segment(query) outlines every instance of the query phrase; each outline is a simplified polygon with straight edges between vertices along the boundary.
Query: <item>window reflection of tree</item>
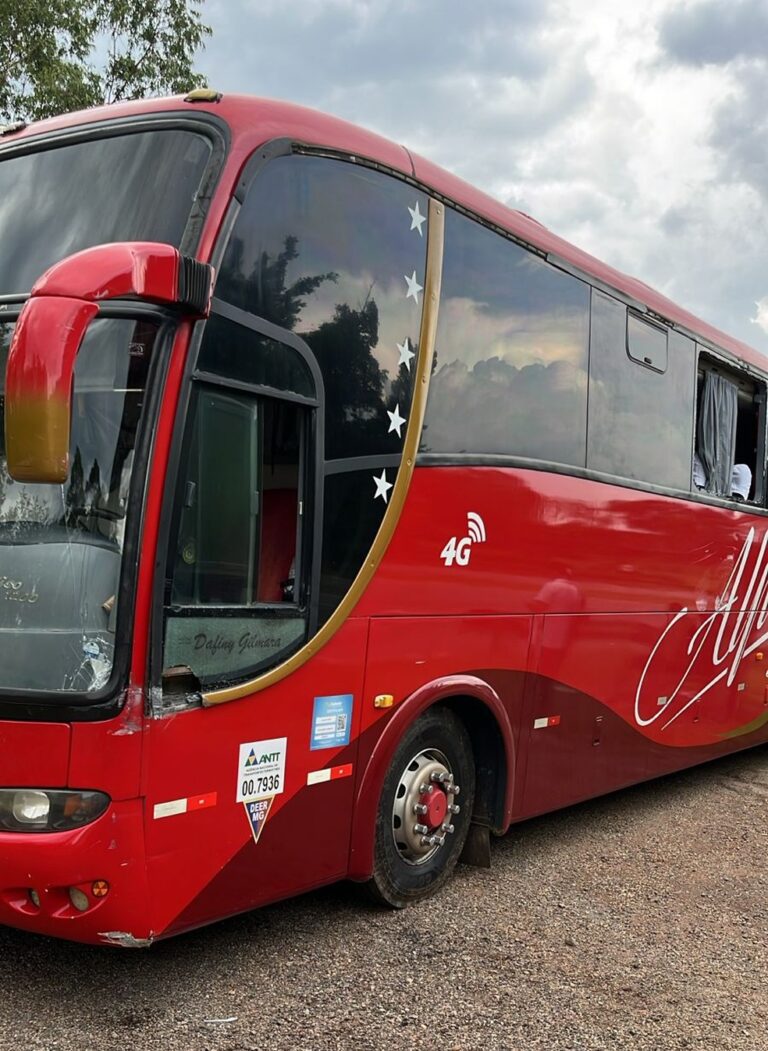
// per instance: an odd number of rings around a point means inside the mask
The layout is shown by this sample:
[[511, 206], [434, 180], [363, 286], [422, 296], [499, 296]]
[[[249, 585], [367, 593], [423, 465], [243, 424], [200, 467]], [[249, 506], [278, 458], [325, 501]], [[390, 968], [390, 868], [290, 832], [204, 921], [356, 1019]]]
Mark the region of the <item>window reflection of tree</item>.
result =
[[[371, 287], [365, 298], [358, 306], [337, 302], [333, 316], [302, 336], [315, 354], [323, 376], [326, 396], [326, 454], [328, 458], [395, 453], [402, 447], [402, 439], [388, 429], [387, 406], [389, 401], [400, 406], [402, 413], [410, 403], [412, 385], [409, 371], [403, 364], [391, 385], [388, 371], [380, 365], [375, 354], [380, 338], [380, 311]], [[294, 330], [310, 296], [325, 282], [337, 283], [338, 274], [334, 272], [303, 276], [290, 285], [286, 284], [288, 267], [300, 256], [298, 237], [285, 237], [282, 251], [274, 259], [263, 251], [249, 274], [244, 274], [244, 244], [236, 236], [231, 243], [217, 288], [218, 296], [243, 308], [258, 313], [267, 320], [289, 331]], [[410, 340], [415, 353], [418, 346]]]
[[242, 308], [258, 314], [282, 328], [293, 331], [306, 304], [306, 298], [325, 282], [337, 283], [338, 275], [334, 272], [302, 277], [292, 284], [287, 286], [287, 271], [290, 264], [298, 259], [298, 237], [289, 234], [285, 238], [282, 250], [273, 260], [266, 251], [262, 251], [250, 274], [246, 275], [244, 257], [245, 252], [243, 240], [235, 236], [231, 241], [216, 289], [217, 296]]
[[[277, 253], [271, 254], [258, 244], [246, 247], [248, 232], [242, 240], [235, 233], [225, 256], [215, 295], [288, 331], [298, 331], [315, 356], [324, 380], [325, 459], [340, 460], [362, 456], [385, 456], [402, 452], [404, 434], [391, 429], [387, 411], [396, 407], [407, 421], [413, 392], [414, 358], [409, 367], [398, 363], [393, 378], [380, 361], [385, 348], [381, 345], [382, 321], [380, 301], [384, 303], [389, 329], [398, 331], [398, 339], [407, 339], [414, 356], [419, 351], [408, 321], [421, 315], [420, 305], [407, 303], [404, 289], [396, 287], [406, 267], [394, 262], [387, 244], [378, 239], [366, 242], [365, 249], [375, 261], [371, 270], [391, 269], [391, 288], [384, 277], [363, 284], [364, 260], [342, 274], [332, 271], [302, 275], [289, 284], [289, 270], [300, 258], [301, 245], [297, 236], [285, 236]], [[382, 500], [374, 501], [374, 487], [367, 471], [331, 475], [325, 480], [323, 540], [321, 557], [320, 624], [326, 620], [348, 589], [371, 544], [387, 507]], [[348, 235], [355, 247], [328, 245], [329, 258], [350, 264], [350, 253], [360, 249], [360, 236], [351, 217]], [[311, 297], [323, 287], [340, 284], [345, 290], [333, 306], [327, 296], [314, 312], [307, 308]], [[394, 341], [389, 353], [396, 362]]]

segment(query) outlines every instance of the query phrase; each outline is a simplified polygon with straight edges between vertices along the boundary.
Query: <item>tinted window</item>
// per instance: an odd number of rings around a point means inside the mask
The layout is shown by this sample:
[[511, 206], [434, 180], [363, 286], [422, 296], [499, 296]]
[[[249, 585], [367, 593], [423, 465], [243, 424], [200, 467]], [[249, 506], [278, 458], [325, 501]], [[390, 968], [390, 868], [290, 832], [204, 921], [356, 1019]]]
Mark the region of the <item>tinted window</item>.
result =
[[695, 380], [694, 343], [677, 332], [659, 333], [655, 327], [649, 337], [659, 348], [662, 338], [669, 347], [666, 372], [662, 373], [632, 359], [627, 352], [627, 307], [608, 296], [594, 290], [592, 300], [592, 320], [590, 366], [588, 468], [622, 477], [675, 488], [689, 489], [691, 482]]
[[[324, 622], [337, 606], [348, 590], [373, 542], [385, 510], [384, 500], [375, 498], [376, 488], [371, 471], [352, 471], [327, 477], [325, 485], [325, 510], [322, 557], [320, 621]], [[394, 470], [386, 471], [389, 481], [394, 481]], [[381, 478], [383, 468], [375, 473]]]
[[169, 590], [171, 602], [166, 611], [164, 666], [187, 666], [204, 683], [222, 682], [255, 674], [282, 660], [300, 646], [306, 637], [307, 613], [299, 602], [302, 438], [305, 409], [292, 403], [206, 385], [196, 387], [177, 487], [175, 543], [171, 555]]
[[0, 160], [0, 295], [27, 291], [49, 266], [75, 252], [97, 244], [130, 240], [148, 240], [179, 245], [211, 150], [207, 138], [180, 130], [145, 132], [83, 142]]
[[627, 319], [627, 351], [630, 358], [637, 362], [663, 373], [667, 369], [668, 349], [667, 330], [635, 316], [632, 312], [628, 312]]
[[248, 605], [256, 595], [256, 575], [259, 526], [259, 410], [255, 399], [232, 392], [203, 389], [197, 392], [183, 488], [172, 597], [173, 603], [203, 605]]
[[437, 453], [511, 454], [583, 466], [585, 457], [589, 299], [589, 288], [582, 282], [553, 268], [535, 255], [469, 219], [449, 210], [446, 217], [446, 243], [436, 353], [436, 367], [431, 382], [422, 450]]
[[208, 321], [197, 364], [198, 369], [255, 386], [264, 386], [312, 398], [316, 396], [315, 385], [308, 365], [296, 350], [214, 313]]
[[226, 253], [216, 290], [217, 296], [302, 336], [314, 352], [324, 376], [326, 455], [329, 459], [400, 452], [403, 432], [390, 429], [387, 411], [398, 406], [405, 417], [412, 356], [417, 347], [424, 283], [427, 202], [425, 196], [399, 180], [353, 164], [303, 156], [286, 156], [271, 161], [252, 183]]

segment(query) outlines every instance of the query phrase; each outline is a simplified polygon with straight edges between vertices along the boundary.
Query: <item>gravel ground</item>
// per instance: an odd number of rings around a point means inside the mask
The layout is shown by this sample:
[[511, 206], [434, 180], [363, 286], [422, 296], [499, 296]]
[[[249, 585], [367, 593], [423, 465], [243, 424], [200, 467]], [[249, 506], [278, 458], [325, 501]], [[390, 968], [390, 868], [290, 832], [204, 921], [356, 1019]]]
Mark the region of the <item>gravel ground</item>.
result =
[[462, 867], [441, 897], [401, 913], [377, 911], [360, 903], [350, 886], [338, 886], [133, 953], [67, 945], [0, 928], [0, 1050], [121, 1051], [249, 1051], [253, 1049], [513, 1049], [519, 1051], [573, 1049], [718, 1049], [768, 1050], [767, 849], [768, 749], [761, 749], [521, 825], [494, 845], [491, 871]]

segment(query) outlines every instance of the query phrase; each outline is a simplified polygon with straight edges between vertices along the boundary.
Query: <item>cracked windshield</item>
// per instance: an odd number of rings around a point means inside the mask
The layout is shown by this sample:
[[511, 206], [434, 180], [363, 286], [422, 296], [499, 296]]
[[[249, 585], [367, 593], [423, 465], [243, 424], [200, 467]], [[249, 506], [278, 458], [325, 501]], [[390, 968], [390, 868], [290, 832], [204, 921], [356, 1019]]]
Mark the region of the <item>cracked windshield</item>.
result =
[[[0, 664], [3, 688], [54, 691], [96, 691], [106, 685], [112, 671], [129, 491], [136, 453], [136, 439], [156, 325], [124, 319], [96, 319], [89, 328], [77, 359], [72, 406], [69, 477], [63, 485], [16, 482], [8, 475], [4, 431], [4, 396], [0, 397]], [[0, 374], [3, 383], [13, 323], [0, 324]]]
[[[155, 328], [144, 322], [100, 319], [91, 324], [77, 359], [72, 412], [69, 478], [63, 486], [15, 483], [7, 473], [2, 420], [0, 430], [0, 687], [13, 690], [96, 692], [107, 684], [112, 671], [129, 486], [134, 464], [136, 438]], [[97, 139], [67, 141], [40, 149], [4, 150], [0, 173], [0, 295], [23, 295], [50, 265], [88, 246], [117, 241], [146, 240], [181, 245], [190, 216], [199, 216], [201, 188], [212, 147], [207, 137], [185, 129], [151, 129]], [[0, 386], [4, 385], [6, 360], [13, 324], [0, 322]]]

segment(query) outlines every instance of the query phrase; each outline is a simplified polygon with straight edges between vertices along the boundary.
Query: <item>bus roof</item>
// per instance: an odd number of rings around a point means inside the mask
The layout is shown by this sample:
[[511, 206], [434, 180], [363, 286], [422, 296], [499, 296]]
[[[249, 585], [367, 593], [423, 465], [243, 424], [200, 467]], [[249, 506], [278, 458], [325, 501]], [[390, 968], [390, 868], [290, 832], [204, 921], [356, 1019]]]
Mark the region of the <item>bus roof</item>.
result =
[[231, 132], [231, 150], [226, 166], [231, 186], [251, 152], [269, 139], [284, 138], [353, 155], [379, 163], [417, 180], [443, 197], [504, 230], [540, 252], [635, 301], [671, 323], [765, 371], [768, 365], [765, 355], [698, 318], [641, 281], [615, 269], [564, 240], [530, 216], [510, 208], [438, 166], [383, 137], [335, 117], [296, 104], [250, 96], [225, 94], [217, 101], [187, 102], [183, 96], [115, 104], [37, 122], [0, 140], [0, 158], [5, 145], [17, 145], [21, 139], [50, 134], [86, 124], [129, 119], [140, 115], [204, 110], [225, 121]]

